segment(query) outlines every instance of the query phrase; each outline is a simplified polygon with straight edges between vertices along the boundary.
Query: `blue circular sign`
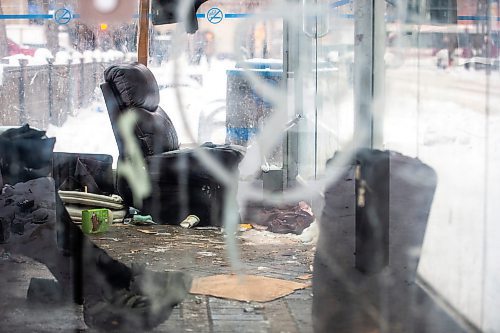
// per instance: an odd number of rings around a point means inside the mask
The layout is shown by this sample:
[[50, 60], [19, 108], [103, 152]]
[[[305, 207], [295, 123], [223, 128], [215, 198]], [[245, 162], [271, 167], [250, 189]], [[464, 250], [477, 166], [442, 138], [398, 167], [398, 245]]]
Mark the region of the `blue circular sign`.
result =
[[54, 14], [54, 19], [57, 24], [64, 25], [70, 22], [72, 18], [72, 14], [71, 11], [65, 8], [59, 8]]
[[221, 22], [223, 20], [224, 16], [220, 8], [214, 7], [207, 11], [207, 18], [209, 22], [213, 24], [217, 24]]

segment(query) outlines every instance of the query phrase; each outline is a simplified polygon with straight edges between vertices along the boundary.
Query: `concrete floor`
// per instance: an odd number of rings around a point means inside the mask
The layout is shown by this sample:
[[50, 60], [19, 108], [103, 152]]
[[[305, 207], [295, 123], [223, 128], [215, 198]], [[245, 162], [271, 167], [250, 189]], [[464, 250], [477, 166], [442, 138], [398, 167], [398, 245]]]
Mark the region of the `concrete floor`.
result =
[[[194, 277], [231, 273], [232, 269], [226, 260], [225, 247], [222, 233], [218, 230], [188, 230], [171, 226], [137, 227], [115, 226], [105, 234], [93, 237], [94, 241], [114, 257], [128, 264], [135, 262], [145, 263], [151, 270], [180, 270], [188, 272]], [[232, 301], [211, 297], [190, 295], [182, 304], [175, 309], [168, 320], [156, 328], [154, 332], [303, 332], [312, 332], [312, 321], [311, 316], [312, 294], [311, 287], [274, 301], [261, 304]], [[76, 332], [91, 331], [85, 326], [81, 307], [72, 305], [52, 307], [30, 304], [26, 300], [26, 292], [31, 277], [50, 277], [50, 273], [44, 266], [24, 257], [13, 257], [3, 254], [0, 265], [0, 332]], [[259, 275], [281, 278], [298, 282], [297, 277], [311, 273], [310, 269], [314, 254], [312, 245], [303, 245], [294, 236], [284, 236], [253, 230], [240, 234], [241, 250], [241, 259], [244, 272]], [[162, 235], [146, 234], [137, 230], [149, 229], [163, 233]]]

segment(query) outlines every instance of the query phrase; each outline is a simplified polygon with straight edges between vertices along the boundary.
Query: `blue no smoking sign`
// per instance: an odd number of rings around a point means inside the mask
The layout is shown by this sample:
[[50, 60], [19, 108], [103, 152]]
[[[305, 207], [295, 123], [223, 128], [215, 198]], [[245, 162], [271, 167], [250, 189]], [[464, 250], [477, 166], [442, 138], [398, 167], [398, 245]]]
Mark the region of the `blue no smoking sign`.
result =
[[220, 8], [214, 7], [207, 12], [207, 19], [210, 23], [214, 24], [218, 24], [219, 23], [223, 20], [224, 16], [224, 15]]
[[70, 22], [72, 18], [72, 14], [71, 11], [65, 8], [59, 8], [54, 14], [54, 19], [57, 24], [64, 25]]

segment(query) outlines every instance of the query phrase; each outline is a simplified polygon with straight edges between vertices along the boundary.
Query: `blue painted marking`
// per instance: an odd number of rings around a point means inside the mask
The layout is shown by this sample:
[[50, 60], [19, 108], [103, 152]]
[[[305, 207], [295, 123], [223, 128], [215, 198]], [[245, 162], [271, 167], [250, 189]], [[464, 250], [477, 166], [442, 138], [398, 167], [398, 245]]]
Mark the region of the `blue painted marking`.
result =
[[13, 19], [15, 20], [20, 19], [52, 19], [53, 17], [53, 15], [47, 14], [3, 14], [5, 15], [0, 15], [0, 19], [8, 20]]
[[68, 9], [64, 8], [59, 8], [54, 14], [54, 18], [55, 22], [61, 25], [64, 25], [70, 22], [73, 17], [71, 12]]
[[457, 16], [457, 20], [463, 21], [462, 20], [481, 21], [487, 21], [491, 19], [491, 20], [496, 21], [500, 21], [500, 17], [488, 16]]
[[214, 7], [207, 12], [206, 16], [209, 22], [213, 24], [217, 24], [221, 22], [223, 20], [224, 16], [220, 8]]
[[331, 8], [337, 8], [342, 6], [347, 5], [351, 3], [351, 0], [341, 0], [336, 2], [335, 2], [331, 4]]
[[245, 18], [250, 16], [253, 14], [243, 13], [227, 13], [229, 14], [225, 14], [225, 18]]
[[347, 19], [354, 19], [354, 14], [340, 14], [339, 17]]
[[201, 14], [196, 14], [196, 17], [199, 18], [205, 18], [205, 14], [203, 13], [199, 13]]
[[228, 127], [226, 130], [226, 134], [229, 140], [231, 141], [231, 140], [247, 142], [258, 133], [258, 129], [256, 128], [240, 127]]

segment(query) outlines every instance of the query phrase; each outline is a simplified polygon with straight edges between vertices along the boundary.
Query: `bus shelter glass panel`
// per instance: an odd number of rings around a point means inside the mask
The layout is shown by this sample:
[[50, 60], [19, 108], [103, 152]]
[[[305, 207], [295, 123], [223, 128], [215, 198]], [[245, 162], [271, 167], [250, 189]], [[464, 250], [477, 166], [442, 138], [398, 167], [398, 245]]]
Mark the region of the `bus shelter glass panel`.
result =
[[99, 85], [103, 82], [103, 72], [110, 64], [136, 60], [137, 5], [137, 1], [129, 2], [133, 13], [116, 21], [89, 22], [80, 16], [78, 1], [41, 1], [1, 1], [0, 40], [0, 56], [2, 63], [2, 88], [0, 92], [0, 125], [5, 126], [16, 126], [26, 123], [33, 127], [47, 130], [49, 135], [58, 137], [55, 151], [65, 151], [95, 153], [109, 153], [117, 158], [117, 151]]
[[[263, 84], [274, 90], [280, 90], [282, 73], [283, 20], [278, 12], [270, 12], [266, 7], [270, 4], [265, 2], [210, 1], [201, 5], [197, 12], [199, 29], [193, 34], [186, 34], [181, 25], [151, 25], [149, 66], [155, 75], [160, 87], [160, 105], [166, 110], [176, 126], [181, 144], [187, 146], [210, 141], [214, 143], [230, 143], [245, 146], [253, 145], [256, 136], [261, 130], [265, 121], [275, 109], [274, 102], [256, 86]], [[280, 145], [276, 145], [276, 152], [269, 156], [281, 166], [282, 161]]]
[[452, 312], [465, 319], [471, 329], [494, 331], [499, 329], [498, 317], [491, 310], [498, 307], [498, 300], [489, 296], [499, 294], [498, 284], [493, 282], [500, 272], [497, 260], [499, 253], [493, 237], [498, 237], [499, 228], [496, 204], [499, 198], [498, 177], [498, 128], [500, 79], [499, 64], [499, 1], [443, 1], [409, 2], [407, 6], [386, 2], [385, 41], [378, 41], [385, 45], [385, 110], [383, 128], [383, 147], [418, 158], [436, 171], [438, 182], [429, 219], [419, 267], [419, 276], [423, 284], [438, 295]]

